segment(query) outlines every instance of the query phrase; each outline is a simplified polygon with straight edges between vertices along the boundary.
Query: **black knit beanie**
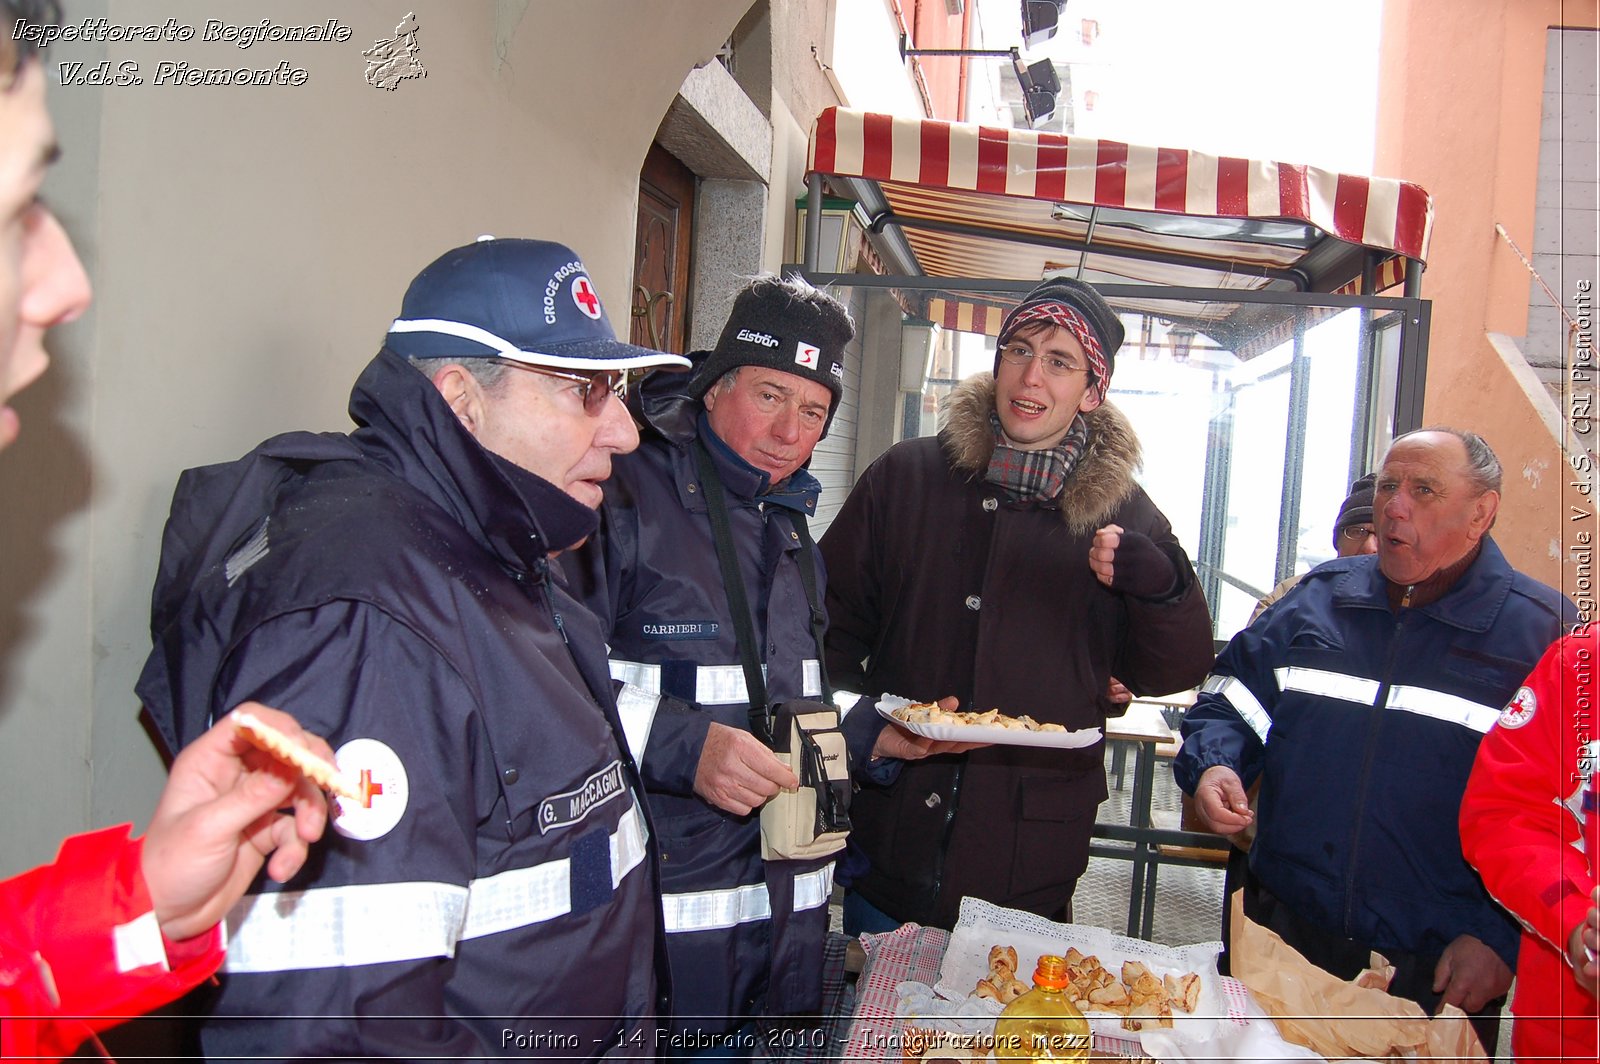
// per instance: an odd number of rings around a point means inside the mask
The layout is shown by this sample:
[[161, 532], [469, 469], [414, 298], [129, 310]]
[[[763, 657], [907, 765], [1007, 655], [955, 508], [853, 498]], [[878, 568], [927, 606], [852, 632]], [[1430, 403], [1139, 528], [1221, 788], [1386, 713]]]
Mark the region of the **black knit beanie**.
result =
[[1367, 523], [1374, 521], [1375, 473], [1369, 473], [1359, 478], [1351, 485], [1349, 494], [1342, 504], [1335, 521], [1333, 535], [1336, 549], [1343, 529], [1349, 526]]
[[1032, 321], [1049, 320], [1038, 312], [1048, 304], [1062, 304], [1069, 307], [1085, 320], [1099, 342], [1105, 365], [1104, 378], [1096, 381], [1102, 399], [1114, 369], [1114, 358], [1124, 339], [1125, 331], [1117, 314], [1099, 293], [1087, 283], [1067, 278], [1052, 278], [1043, 282], [1025, 296], [1019, 304], [1005, 316], [998, 334], [994, 370], [998, 372], [1000, 350], [1018, 330]]
[[765, 276], [752, 282], [737, 294], [732, 311], [715, 347], [699, 363], [698, 369], [687, 394], [699, 400], [730, 370], [745, 365], [764, 366], [819, 382], [830, 391], [831, 399], [824, 437], [843, 394], [845, 345], [854, 337], [854, 324], [842, 303], [817, 289], [796, 289], [803, 283]]

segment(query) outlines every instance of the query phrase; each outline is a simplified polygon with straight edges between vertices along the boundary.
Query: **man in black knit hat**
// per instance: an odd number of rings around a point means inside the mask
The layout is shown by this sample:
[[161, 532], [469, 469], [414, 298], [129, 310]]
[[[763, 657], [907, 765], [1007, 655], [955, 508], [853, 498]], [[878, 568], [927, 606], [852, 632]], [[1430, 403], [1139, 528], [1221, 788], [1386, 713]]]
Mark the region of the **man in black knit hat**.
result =
[[[663, 910], [674, 981], [674, 1039], [662, 1049], [747, 1052], [756, 1045], [752, 1021], [818, 1011], [834, 860], [831, 854], [806, 860], [763, 859], [760, 809], [799, 780], [759, 735], [751, 714], [787, 702], [828, 699], [820, 649], [822, 567], [807, 530], [821, 487], [805, 467], [842, 397], [845, 350], [855, 328], [841, 303], [801, 281], [762, 277], [741, 289], [714, 350], [693, 355], [697, 369], [687, 380], [654, 381], [639, 393], [645, 440], [637, 453], [617, 460], [605, 493], [600, 534], [568, 565], [574, 584], [607, 630], [620, 715], [644, 777], [662, 851]], [[845, 729], [852, 761], [912, 757], [947, 748], [889, 727], [872, 711], [850, 713]], [[729, 593], [742, 593], [764, 695], [751, 691]], [[740, 588], [729, 589], [715, 531], [719, 511], [726, 521], [728, 555], [737, 568]]]
[[[829, 574], [827, 668], [838, 686], [923, 700], [954, 696], [965, 710], [998, 710], [1073, 729], [1098, 727], [1119, 710], [1106, 696], [1112, 672], [1136, 694], [1162, 694], [1198, 684], [1212, 662], [1210, 618], [1189, 562], [1164, 516], [1133, 479], [1141, 451], [1130, 424], [1105, 398], [1124, 330], [1115, 313], [1091, 287], [1073, 280], [1050, 280], [1034, 289], [1002, 323], [994, 372], [969, 379], [952, 394], [939, 437], [903, 441], [866, 470], [821, 543]], [[949, 928], [965, 895], [1057, 918], [1068, 916], [1074, 885], [1085, 867], [1095, 810], [1107, 793], [1100, 743], [1081, 751], [1002, 746], [904, 764], [891, 785], [864, 785], [854, 798], [851, 872], [857, 873], [845, 903], [846, 931], [878, 931], [905, 921]]]

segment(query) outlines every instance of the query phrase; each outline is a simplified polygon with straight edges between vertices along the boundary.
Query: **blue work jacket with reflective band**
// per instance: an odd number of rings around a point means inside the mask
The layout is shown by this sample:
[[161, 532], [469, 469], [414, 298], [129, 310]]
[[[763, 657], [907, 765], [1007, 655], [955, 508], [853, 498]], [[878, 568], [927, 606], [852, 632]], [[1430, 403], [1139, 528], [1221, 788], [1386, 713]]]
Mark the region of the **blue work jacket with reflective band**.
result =
[[[821, 963], [834, 861], [763, 863], [758, 812], [741, 817], [717, 809], [694, 794], [695, 773], [710, 723], [750, 731], [745, 676], [691, 441], [701, 433], [723, 483], [733, 542], [751, 609], [770, 702], [822, 697], [820, 666], [797, 555], [804, 548], [790, 515], [814, 513], [819, 486], [803, 468], [786, 479], [776, 502], [765, 474], [737, 457], [689, 407], [679, 405], [679, 430], [670, 438], [650, 430], [637, 452], [615, 459], [601, 512], [601, 532], [567, 563], [574, 585], [609, 631], [612, 676], [621, 684], [617, 705], [644, 779], [662, 851], [663, 914], [674, 981], [674, 1026], [681, 1030], [719, 1031], [739, 1026], [743, 1015], [815, 1012], [821, 1001]], [[820, 555], [813, 555], [820, 584], [823, 571]]]
[[1513, 571], [1493, 540], [1485, 538], [1480, 555], [1443, 597], [1423, 607], [1391, 609], [1376, 556], [1336, 559], [1309, 572], [1289, 594], [1231, 640], [1184, 722], [1185, 744], [1173, 767], [1180, 785], [1191, 794], [1204, 770], [1217, 764], [1234, 768], [1247, 786], [1260, 774], [1259, 829], [1250, 852], [1251, 868], [1271, 892], [1314, 926], [1377, 948], [1437, 957], [1461, 933], [1478, 937], [1514, 967], [1518, 938], [1517, 925], [1492, 900], [1462, 856], [1457, 824], [1460, 803], [1479, 742], [1545, 650], [1576, 617], [1575, 607], [1556, 591]]
[[137, 689], [174, 750], [195, 737], [213, 717], [248, 698], [283, 708], [331, 743], [346, 774], [371, 786], [370, 808], [341, 813], [295, 878], [282, 887], [261, 877], [227, 919], [228, 952], [219, 987], [192, 1010], [217, 1013], [200, 1032], [207, 1055], [292, 1059], [379, 1056], [457, 1058], [498, 1056], [514, 1043], [573, 1058], [651, 1050], [665, 969], [649, 831], [636, 771], [620, 737], [600, 632], [593, 618], [551, 578], [546, 555], [589, 534], [595, 517], [557, 488], [487, 452], [467, 434], [425, 376], [386, 353], [369, 365], [352, 394], [351, 412], [360, 427], [350, 437], [301, 433], [274, 438], [238, 462], [185, 473], [166, 530], [153, 614], [155, 647]]

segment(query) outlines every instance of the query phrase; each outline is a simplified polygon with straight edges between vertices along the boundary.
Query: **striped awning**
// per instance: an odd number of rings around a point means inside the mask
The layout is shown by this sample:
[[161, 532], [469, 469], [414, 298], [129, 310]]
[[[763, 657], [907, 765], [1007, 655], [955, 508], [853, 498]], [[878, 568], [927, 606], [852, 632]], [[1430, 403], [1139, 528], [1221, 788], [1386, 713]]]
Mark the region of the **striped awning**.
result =
[[[1402, 281], [1407, 261], [1425, 261], [1433, 217], [1432, 200], [1420, 186], [1399, 180], [1341, 174], [1305, 165], [1217, 156], [1189, 150], [1138, 146], [1112, 140], [876, 114], [835, 107], [822, 111], [812, 129], [807, 174], [822, 174], [833, 192], [857, 201], [889, 274], [1029, 282], [1060, 273], [1098, 284], [1360, 294], [1364, 272], [1374, 271], [1374, 294]], [[992, 333], [1008, 305], [1003, 296], [988, 302], [953, 293], [927, 299], [927, 316], [952, 328]], [[1212, 303], [1212, 316], [1230, 318], [1234, 308]], [[1140, 310], [1139, 300], [1118, 300], [1119, 309]], [[1255, 333], [1261, 315], [1245, 310]]]

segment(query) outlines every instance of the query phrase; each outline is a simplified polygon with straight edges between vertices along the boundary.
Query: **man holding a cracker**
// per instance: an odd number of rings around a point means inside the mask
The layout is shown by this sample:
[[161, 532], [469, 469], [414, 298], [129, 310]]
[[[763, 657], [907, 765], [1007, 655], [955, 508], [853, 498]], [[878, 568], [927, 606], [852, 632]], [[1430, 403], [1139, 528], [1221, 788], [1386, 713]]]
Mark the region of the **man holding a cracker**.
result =
[[[225, 955], [218, 922], [263, 866], [276, 881], [288, 880], [301, 866], [327, 818], [324, 797], [312, 782], [247, 741], [230, 719], [202, 733], [177, 757], [145, 836], [130, 840], [128, 824], [66, 839], [55, 861], [0, 883], [0, 1054], [35, 1059], [63, 1057], [107, 1027], [170, 1002], [214, 973]], [[14, 32], [19, 21], [49, 22], [53, 13], [45, 4], [0, 0], [0, 236], [0, 451], [16, 439], [21, 419], [3, 402], [39, 377], [49, 364], [43, 342], [47, 329], [76, 317], [90, 302], [90, 285], [66, 234], [37, 194], [55, 152], [54, 132], [45, 105], [45, 71], [36, 54]], [[296, 752], [321, 760], [332, 752], [280, 711], [252, 705], [258, 721], [280, 733]], [[24, 815], [14, 802], [9, 814]]]
[[229, 916], [229, 955], [207, 1007], [219, 1015], [200, 1030], [206, 1054], [280, 1058], [364, 1056], [487, 1057], [512, 1049], [566, 1058], [651, 1052], [664, 965], [653, 853], [637, 769], [621, 738], [601, 631], [553, 573], [550, 558], [590, 537], [612, 459], [635, 448], [639, 436], [618, 394], [629, 372], [688, 361], [617, 341], [582, 261], [559, 243], [485, 237], [444, 254], [413, 280], [380, 350], [351, 392], [352, 434], [282, 434], [235, 463], [189, 471], [181, 479], [166, 530], [153, 606], [154, 649], [137, 688], [170, 745], [180, 745], [221, 708], [248, 697], [287, 707], [336, 746], [339, 770], [359, 788], [359, 799], [340, 798], [330, 837], [286, 891], [261, 881]]

